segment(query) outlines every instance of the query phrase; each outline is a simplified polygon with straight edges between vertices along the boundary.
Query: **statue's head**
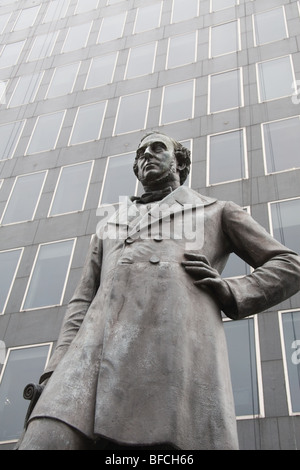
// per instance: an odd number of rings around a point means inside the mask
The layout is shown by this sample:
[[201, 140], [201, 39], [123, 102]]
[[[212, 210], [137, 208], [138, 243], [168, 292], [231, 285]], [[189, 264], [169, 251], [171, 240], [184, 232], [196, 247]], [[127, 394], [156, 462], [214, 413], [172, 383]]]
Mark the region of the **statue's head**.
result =
[[142, 184], [152, 182], [155, 186], [155, 182], [159, 182], [163, 178], [177, 178], [179, 185], [183, 185], [189, 173], [191, 161], [190, 158], [190, 150], [186, 148], [180, 143], [176, 141], [172, 138], [158, 131], [154, 131], [146, 134], [142, 139], [137, 149], [133, 169], [135, 174]]

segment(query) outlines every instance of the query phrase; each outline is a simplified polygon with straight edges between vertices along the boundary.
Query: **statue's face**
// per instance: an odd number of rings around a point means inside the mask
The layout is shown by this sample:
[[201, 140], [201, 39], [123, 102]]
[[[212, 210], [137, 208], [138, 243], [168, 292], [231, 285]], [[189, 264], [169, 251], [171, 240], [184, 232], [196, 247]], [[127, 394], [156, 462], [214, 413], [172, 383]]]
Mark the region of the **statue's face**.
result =
[[159, 134], [152, 134], [144, 139], [140, 144], [137, 150], [137, 156], [138, 178], [144, 186], [155, 182], [159, 183], [163, 179], [169, 177], [173, 179], [177, 172], [177, 167], [173, 142], [166, 136]]

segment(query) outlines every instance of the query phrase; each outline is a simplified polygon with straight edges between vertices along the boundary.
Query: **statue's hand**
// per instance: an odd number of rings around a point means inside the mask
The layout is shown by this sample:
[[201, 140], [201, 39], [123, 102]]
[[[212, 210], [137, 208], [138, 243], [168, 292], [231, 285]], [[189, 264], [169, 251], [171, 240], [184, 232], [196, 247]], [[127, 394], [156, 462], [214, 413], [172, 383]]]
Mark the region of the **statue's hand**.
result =
[[212, 267], [206, 256], [192, 253], [185, 253], [184, 255], [186, 259], [182, 264], [188, 274], [195, 279], [194, 284], [198, 287], [206, 286], [212, 291], [216, 300], [224, 312], [234, 306], [235, 303], [228, 285], [221, 277], [217, 270]]

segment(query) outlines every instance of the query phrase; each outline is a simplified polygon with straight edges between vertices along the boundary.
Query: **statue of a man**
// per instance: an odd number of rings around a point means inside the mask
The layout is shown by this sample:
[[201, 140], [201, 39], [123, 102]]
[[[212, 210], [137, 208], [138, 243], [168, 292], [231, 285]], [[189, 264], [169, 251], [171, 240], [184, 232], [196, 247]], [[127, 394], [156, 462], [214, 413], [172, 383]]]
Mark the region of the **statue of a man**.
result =
[[[275, 240], [239, 206], [203, 196], [184, 186], [190, 164], [189, 151], [173, 139], [157, 132], [144, 136], [137, 149], [134, 170], [145, 191], [142, 197], [128, 199], [117, 215], [106, 221], [93, 238], [79, 284], [68, 306], [56, 349], [41, 379], [45, 387], [31, 415], [20, 449], [46, 449], [131, 448], [196, 450], [201, 449], [238, 449], [235, 412], [221, 311], [234, 320], [263, 311], [295, 294], [300, 289], [300, 259], [298, 255]], [[221, 274], [231, 251], [238, 255], [254, 268], [251, 274], [238, 279], [222, 279]]]

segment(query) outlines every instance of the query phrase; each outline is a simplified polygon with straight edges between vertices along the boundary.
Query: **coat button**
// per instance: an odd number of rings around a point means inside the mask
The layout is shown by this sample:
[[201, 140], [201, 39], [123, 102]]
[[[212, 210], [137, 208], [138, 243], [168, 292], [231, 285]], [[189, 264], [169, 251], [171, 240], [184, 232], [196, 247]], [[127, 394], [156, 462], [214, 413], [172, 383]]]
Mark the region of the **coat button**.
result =
[[161, 261], [160, 260], [156, 255], [154, 255], [149, 259], [151, 260], [149, 260], [151, 264], [157, 264]]
[[162, 236], [160, 235], [155, 235], [154, 237], [154, 241], [158, 242], [162, 242], [163, 240]]
[[134, 239], [131, 238], [129, 237], [125, 240], [126, 244], [130, 244], [134, 243]]

